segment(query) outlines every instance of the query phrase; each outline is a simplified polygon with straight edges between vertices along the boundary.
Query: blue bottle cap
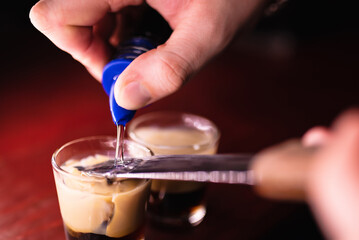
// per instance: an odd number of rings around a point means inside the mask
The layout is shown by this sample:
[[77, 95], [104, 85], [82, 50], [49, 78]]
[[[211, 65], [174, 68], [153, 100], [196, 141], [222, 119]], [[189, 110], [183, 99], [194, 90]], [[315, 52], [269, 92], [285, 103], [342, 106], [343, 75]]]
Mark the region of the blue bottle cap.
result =
[[132, 59], [115, 59], [106, 65], [103, 72], [102, 84], [106, 92], [109, 96], [110, 107], [111, 113], [113, 120], [116, 125], [126, 125], [133, 117], [136, 111], [132, 110], [128, 110], [119, 106], [116, 102], [114, 95], [114, 85], [118, 77], [123, 71], [132, 61]]
[[111, 90], [112, 86], [116, 81], [118, 77], [132, 61], [132, 59], [128, 59], [122, 58], [120, 59], [115, 59], [109, 62], [104, 68], [102, 78], [102, 84], [107, 94], [110, 95]]
[[102, 82], [104, 89], [109, 96], [110, 108], [113, 120], [116, 125], [126, 125], [133, 117], [136, 111], [125, 109], [119, 106], [116, 102], [114, 96], [114, 85], [118, 78], [118, 77], [125, 69], [135, 58], [151, 49], [155, 48], [155, 46], [148, 38], [144, 37], [133, 37], [119, 46], [118, 51], [115, 56], [113, 60], [108, 63], [105, 67], [103, 71]]

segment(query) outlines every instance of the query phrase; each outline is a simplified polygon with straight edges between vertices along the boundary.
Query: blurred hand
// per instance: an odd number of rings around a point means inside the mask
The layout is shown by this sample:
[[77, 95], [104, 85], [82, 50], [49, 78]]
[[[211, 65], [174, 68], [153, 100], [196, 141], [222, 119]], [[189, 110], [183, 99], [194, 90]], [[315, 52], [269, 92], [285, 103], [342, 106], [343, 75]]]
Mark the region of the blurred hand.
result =
[[317, 127], [310, 130], [303, 136], [303, 144], [309, 146], [317, 145], [321, 147], [316, 155], [315, 160], [311, 169], [308, 185], [308, 193], [309, 201], [317, 218], [325, 233], [329, 239], [359, 239], [359, 229], [357, 225], [359, 221], [359, 110], [352, 110], [343, 114], [335, 123], [332, 129], [326, 129], [322, 127]]
[[[166, 43], [153, 50], [146, 53], [137, 58], [121, 75], [115, 87], [115, 95], [117, 103], [126, 109], [136, 109], [153, 102], [178, 90], [183, 83], [209, 60], [226, 46], [234, 36], [239, 27], [243, 27], [253, 20], [257, 14], [261, 12], [265, 0], [160, 0], [148, 0], [147, 3], [164, 17], [174, 31]], [[111, 55], [112, 47], [120, 41], [118, 37], [125, 24], [121, 12], [125, 7], [142, 5], [143, 0], [89, 0], [85, 1], [63, 0], [41, 0], [31, 9], [30, 18], [34, 26], [44, 34], [61, 49], [69, 53], [77, 60], [82, 63], [97, 80], [101, 80], [102, 72]]]

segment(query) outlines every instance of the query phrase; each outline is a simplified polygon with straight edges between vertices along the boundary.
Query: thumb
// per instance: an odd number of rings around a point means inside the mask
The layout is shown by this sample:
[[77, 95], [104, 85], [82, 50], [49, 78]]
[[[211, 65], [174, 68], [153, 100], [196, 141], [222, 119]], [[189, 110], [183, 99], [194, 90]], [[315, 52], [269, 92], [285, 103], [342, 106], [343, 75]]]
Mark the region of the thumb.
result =
[[127, 109], [137, 109], [162, 98], [178, 90], [189, 77], [191, 75], [202, 67], [206, 62], [225, 48], [231, 40], [239, 27], [242, 26], [254, 17], [265, 1], [261, 0], [251, 1], [150, 1], [165, 18], [174, 30], [167, 42], [159, 47], [144, 54], [135, 59], [123, 72], [116, 83], [114, 91], [116, 100], [119, 105]]
[[127, 109], [137, 109], [162, 98], [178, 90], [183, 84], [194, 72], [198, 70], [212, 57], [222, 50], [227, 43], [228, 38], [222, 37], [226, 34], [220, 34], [216, 27], [217, 18], [207, 22], [207, 24], [194, 24], [193, 16], [198, 16], [198, 14], [189, 14], [189, 17], [176, 26], [170, 37], [165, 44], [159, 46], [155, 49], [141, 55], [132, 62], [122, 73], [116, 83], [114, 91], [116, 100], [119, 105]]
[[323, 147], [319, 150], [311, 167], [309, 175], [308, 185], [309, 201], [318, 219], [329, 239], [359, 239], [359, 230], [355, 223], [359, 222], [359, 208], [358, 204], [359, 198], [359, 169], [358, 165], [359, 153], [359, 110], [350, 110], [342, 115], [336, 122], [329, 138]]
[[168, 46], [162, 44], [162, 46], [143, 54], [137, 58], [122, 72], [117, 81], [114, 90], [117, 103], [121, 106], [127, 109], [137, 109], [160, 99], [178, 90], [193, 71], [190, 64], [182, 57], [168, 49]]

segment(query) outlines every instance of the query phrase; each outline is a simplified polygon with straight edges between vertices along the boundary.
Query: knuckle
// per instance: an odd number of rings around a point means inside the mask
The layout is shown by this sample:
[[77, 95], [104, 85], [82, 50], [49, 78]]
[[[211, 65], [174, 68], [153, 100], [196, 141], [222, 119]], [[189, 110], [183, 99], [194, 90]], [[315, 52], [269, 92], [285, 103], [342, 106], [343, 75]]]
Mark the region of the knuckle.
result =
[[48, 9], [49, 9], [48, 5], [46, 1], [40, 1], [37, 3], [31, 8], [29, 16], [30, 20], [35, 27], [40, 31], [47, 31], [50, 27], [48, 19], [49, 19], [48, 14]]
[[172, 93], [178, 89], [186, 82], [189, 77], [191, 71], [190, 68], [190, 64], [183, 58], [179, 55], [173, 52], [166, 52], [163, 54], [161, 54], [159, 58], [161, 66], [161, 76], [162, 86], [164, 91]]
[[349, 126], [353, 129], [358, 129], [359, 131], [359, 109], [357, 108], [353, 108], [348, 110], [347, 110], [340, 116], [339, 121], [342, 125]]
[[359, 142], [359, 109], [351, 109], [346, 111], [345, 111], [334, 124], [334, 130], [336, 130], [339, 132], [345, 133], [348, 135], [346, 136], [351, 136], [358, 140]]
[[111, 12], [116, 12], [123, 8], [123, 7], [132, 5], [135, 6], [142, 4], [145, 1], [143, 0], [107, 0], [106, 2]]
[[32, 23], [38, 30], [46, 34], [48, 32], [52, 29], [57, 27], [58, 26], [62, 26], [66, 24], [66, 14], [67, 14], [62, 8], [58, 6], [54, 6], [54, 4], [50, 4], [49, 1], [43, 0], [40, 1], [34, 5], [30, 11], [30, 15], [29, 16]]

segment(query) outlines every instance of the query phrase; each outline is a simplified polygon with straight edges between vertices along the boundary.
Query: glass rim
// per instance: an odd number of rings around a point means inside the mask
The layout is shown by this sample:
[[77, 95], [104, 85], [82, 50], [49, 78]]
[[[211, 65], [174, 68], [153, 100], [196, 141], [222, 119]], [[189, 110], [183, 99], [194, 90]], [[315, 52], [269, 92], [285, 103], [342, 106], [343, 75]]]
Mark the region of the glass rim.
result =
[[[56, 161], [56, 158], [59, 153], [65, 148], [71, 145], [81, 142], [83, 142], [91, 140], [115, 140], [117, 139], [113, 136], [100, 135], [98, 136], [93, 136], [85, 137], [73, 140], [66, 143], [57, 149], [56, 149], [52, 155], [51, 162], [53, 170], [63, 175], [83, 180], [89, 179], [88, 180], [94, 181], [95, 179], [102, 180], [107, 177], [104, 177], [95, 175], [91, 176], [81, 175], [76, 175], [72, 174], [59, 166]], [[139, 146], [147, 152], [152, 156], [154, 155], [154, 154], [151, 149], [141, 144], [129, 139], [125, 139], [125, 142], [129, 142], [138, 146]], [[144, 179], [146, 183], [149, 179]], [[123, 179], [127, 179], [129, 178], [125, 178]]]
[[[137, 117], [132, 120], [127, 128], [127, 133], [132, 140], [141, 144], [142, 145], [146, 146], [151, 149], [151, 147], [159, 149], [201, 149], [211, 147], [217, 144], [220, 138], [221, 133], [219, 129], [215, 123], [207, 118], [202, 116], [186, 112], [176, 111], [157, 111], [153, 112], [149, 112]], [[194, 119], [199, 119], [206, 122], [211, 126], [214, 131], [213, 137], [211, 140], [201, 144], [194, 144], [170, 146], [165, 145], [161, 144], [154, 144], [148, 143], [137, 137], [133, 130], [142, 122], [151, 118], [157, 119], [162, 116], [168, 114], [173, 116], [174, 115], [180, 116], [181, 118], [184, 116], [190, 117]], [[193, 127], [197, 129], [201, 130], [195, 126]]]

